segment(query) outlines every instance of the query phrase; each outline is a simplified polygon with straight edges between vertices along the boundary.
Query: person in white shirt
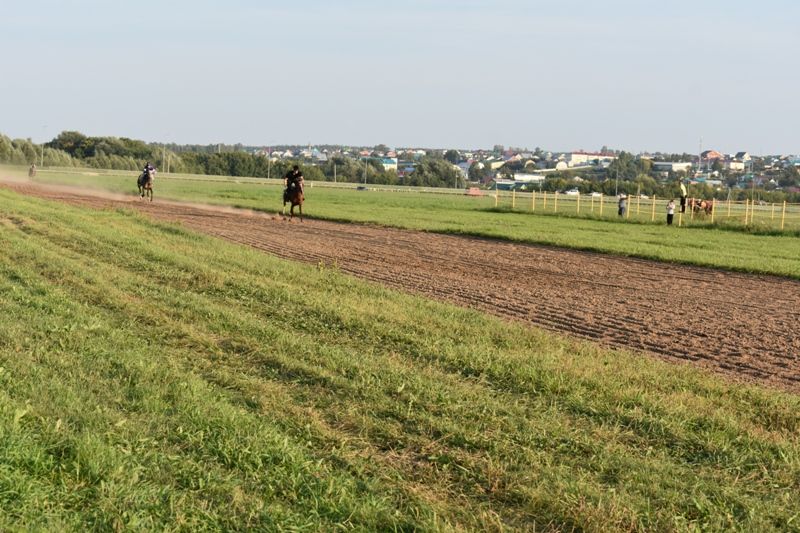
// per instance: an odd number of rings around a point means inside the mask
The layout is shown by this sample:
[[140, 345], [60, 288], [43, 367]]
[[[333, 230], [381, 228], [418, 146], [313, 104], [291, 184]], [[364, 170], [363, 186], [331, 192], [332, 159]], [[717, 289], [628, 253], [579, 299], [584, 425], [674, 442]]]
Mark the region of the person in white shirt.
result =
[[667, 214], [667, 225], [672, 225], [674, 216], [675, 208], [675, 203], [674, 199], [671, 199], [668, 203], [666, 208]]

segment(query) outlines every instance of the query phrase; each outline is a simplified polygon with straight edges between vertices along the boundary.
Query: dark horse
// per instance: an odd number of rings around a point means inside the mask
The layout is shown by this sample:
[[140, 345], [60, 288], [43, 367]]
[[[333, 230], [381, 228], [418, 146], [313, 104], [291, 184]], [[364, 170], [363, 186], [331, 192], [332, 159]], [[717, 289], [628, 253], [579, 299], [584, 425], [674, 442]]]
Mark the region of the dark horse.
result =
[[304, 200], [304, 195], [301, 187], [297, 183], [292, 183], [284, 193], [283, 204], [283, 215], [285, 216], [287, 202], [291, 204], [290, 211], [290, 220], [294, 215], [294, 210], [295, 206], [299, 206], [299, 214], [301, 222], [303, 221], [302, 208]]
[[147, 197], [152, 203], [153, 197], [153, 177], [154, 171], [150, 170], [141, 173], [137, 180], [137, 184], [139, 192], [141, 198]]

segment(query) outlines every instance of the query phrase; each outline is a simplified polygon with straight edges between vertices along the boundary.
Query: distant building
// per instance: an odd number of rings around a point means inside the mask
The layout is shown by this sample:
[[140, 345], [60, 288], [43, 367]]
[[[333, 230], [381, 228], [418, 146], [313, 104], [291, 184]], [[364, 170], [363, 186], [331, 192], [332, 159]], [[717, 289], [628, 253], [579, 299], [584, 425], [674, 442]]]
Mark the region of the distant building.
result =
[[743, 161], [735, 160], [730, 160], [725, 162], [725, 168], [730, 171], [735, 172], [745, 172], [745, 164]]
[[688, 172], [691, 168], [693, 164], [692, 162], [675, 162], [657, 161], [653, 161], [653, 170], [659, 172]]
[[724, 155], [714, 150], [708, 150], [701, 153], [701, 159], [708, 161], [712, 161], [717, 160], [724, 159]]
[[605, 163], [609, 163], [616, 159], [616, 155], [597, 152], [590, 152], [578, 151], [569, 153], [564, 156], [565, 161], [569, 167], [583, 166], [587, 166], [591, 164], [598, 165]]
[[544, 175], [537, 174], [521, 173], [517, 173], [514, 177], [514, 182], [522, 184], [538, 184], [544, 182], [546, 178]]
[[385, 157], [380, 159], [380, 161], [386, 171], [398, 171], [398, 158], [391, 158]]

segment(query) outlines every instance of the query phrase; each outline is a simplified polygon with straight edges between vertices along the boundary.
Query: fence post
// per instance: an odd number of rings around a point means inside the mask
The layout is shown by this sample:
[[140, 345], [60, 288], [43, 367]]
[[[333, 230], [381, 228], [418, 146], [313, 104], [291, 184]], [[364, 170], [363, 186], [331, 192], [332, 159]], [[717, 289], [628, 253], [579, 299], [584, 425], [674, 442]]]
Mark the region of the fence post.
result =
[[712, 197], [711, 204], [711, 223], [714, 224], [715, 213], [716, 209], [716, 203], [714, 199]]
[[536, 190], [532, 191], [532, 196], [531, 211], [534, 212], [535, 210]]
[[554, 194], [554, 212], [558, 212], [557, 211], [558, 191], [555, 191]]
[[603, 212], [604, 196], [601, 192], [600, 201], [600, 215], [602, 218]]
[[744, 224], [746, 225], [748, 224], [748, 220], [749, 200], [747, 197], [745, 203], [745, 207]]
[[771, 214], [771, 220], [774, 220], [775, 216], [775, 204], [773, 201], [772, 205]]
[[516, 189], [512, 189], [512, 211], [515, 207], [515, 202], [516, 196], [515, 198]]
[[694, 216], [694, 210], [695, 200], [696, 199], [692, 198], [690, 200], [690, 220], [693, 220]]
[[678, 226], [681, 227], [682, 225], [683, 212], [679, 210], [679, 221]]
[[652, 198], [652, 207], [651, 218], [651, 222], [654, 222], [655, 220], [655, 213], [656, 199], [656, 195], [654, 194]]
[[547, 204], [547, 193], [545, 190], [543, 193], [543, 210], [546, 210]]
[[728, 198], [727, 203], [727, 217], [730, 218], [731, 214], [731, 202], [730, 198]]
[[496, 189], [495, 194], [495, 208], [499, 207], [498, 206], [499, 198], [499, 190]]
[[576, 215], [580, 213], [580, 192], [577, 197], [576, 211]]
[[594, 213], [594, 196], [592, 195], [589, 197], [591, 198], [590, 203], [591, 207], [590, 208], [591, 212]]
[[785, 218], [787, 202], [785, 201], [784, 200], [783, 205], [781, 220], [781, 225], [780, 229], [783, 230], [784, 228]]

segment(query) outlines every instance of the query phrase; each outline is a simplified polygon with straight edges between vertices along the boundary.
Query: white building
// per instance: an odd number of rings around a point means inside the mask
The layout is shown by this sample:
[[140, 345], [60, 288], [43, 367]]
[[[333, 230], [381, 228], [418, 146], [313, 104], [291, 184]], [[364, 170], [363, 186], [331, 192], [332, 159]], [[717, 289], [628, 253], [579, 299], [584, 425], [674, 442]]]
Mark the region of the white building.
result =
[[579, 151], [569, 153], [564, 156], [564, 159], [569, 167], [586, 166], [594, 164], [610, 163], [617, 158], [612, 154], [596, 153]]
[[518, 173], [514, 177], [514, 181], [517, 183], [526, 183], [537, 184], [541, 183], [545, 181], [545, 176], [540, 174]]
[[688, 172], [692, 167], [693, 163], [689, 162], [667, 162], [657, 161], [653, 163], [653, 170], [660, 172]]
[[730, 160], [725, 162], [725, 168], [730, 171], [737, 172], [743, 172], [745, 169], [745, 162], [741, 161], [734, 160]]

